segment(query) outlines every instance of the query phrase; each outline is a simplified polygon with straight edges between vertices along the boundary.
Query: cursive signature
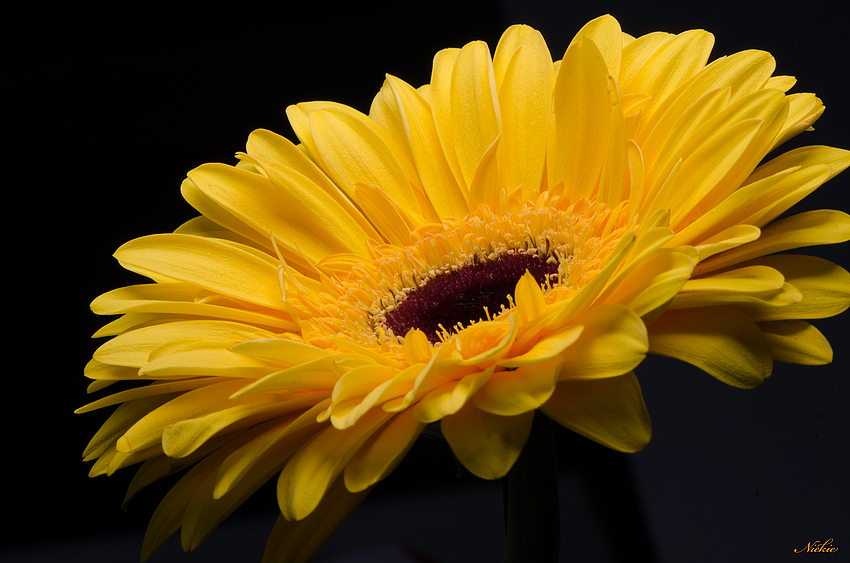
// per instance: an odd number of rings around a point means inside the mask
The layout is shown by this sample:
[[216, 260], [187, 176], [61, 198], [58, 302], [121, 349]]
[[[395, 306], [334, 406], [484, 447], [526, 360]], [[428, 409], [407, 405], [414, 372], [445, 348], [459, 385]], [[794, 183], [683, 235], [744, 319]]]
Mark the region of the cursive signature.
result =
[[801, 549], [794, 549], [794, 553], [813, 552], [825, 552], [832, 553], [838, 551], [838, 547], [832, 546], [833, 538], [831, 538], [823, 542], [817, 541], [813, 542], [809, 542], [805, 548]]

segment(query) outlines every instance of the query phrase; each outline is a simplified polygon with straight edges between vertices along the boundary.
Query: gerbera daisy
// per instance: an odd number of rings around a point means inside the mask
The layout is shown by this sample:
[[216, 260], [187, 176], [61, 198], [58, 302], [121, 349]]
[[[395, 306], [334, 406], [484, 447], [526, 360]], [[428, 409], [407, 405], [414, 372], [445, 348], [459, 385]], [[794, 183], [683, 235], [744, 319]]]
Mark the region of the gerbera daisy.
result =
[[482, 41], [436, 53], [430, 84], [416, 88], [389, 74], [367, 113], [331, 102], [300, 103], [286, 110], [300, 145], [264, 129], [253, 132], [236, 165], [206, 164], [190, 172], [181, 191], [200, 215], [170, 233], [142, 237], [120, 247], [115, 255], [122, 266], [153, 281], [108, 292], [92, 302], [94, 313], [123, 315], [95, 334], [108, 337], [85, 370], [94, 392], [113, 384], [140, 383], [82, 407], [79, 412], [120, 404], [83, 454], [96, 476], [141, 463], [127, 498], [157, 479], [187, 469], [153, 515], [142, 550], [145, 559], [179, 529], [185, 550], [193, 549], [259, 486], [276, 476], [281, 515], [266, 548], [268, 561], [308, 560], [375, 485], [396, 467], [428, 423], [437, 423], [456, 457], [472, 473], [487, 480], [504, 477], [521, 453], [538, 410], [565, 427], [618, 451], [635, 452], [647, 445], [652, 430], [634, 370], [649, 352], [682, 360], [735, 387], [756, 387], [770, 375], [774, 360], [815, 365], [831, 361], [831, 347], [807, 320], [836, 315], [850, 305], [850, 273], [820, 258], [775, 252], [850, 240], [850, 216], [825, 209], [775, 219], [850, 163], [849, 152], [822, 146], [799, 148], [761, 164], [770, 150], [811, 126], [825, 108], [813, 94], [787, 94], [796, 80], [774, 75], [775, 61], [764, 51], [746, 51], [708, 62], [714, 37], [703, 30], [629, 37], [614, 18], [605, 15], [582, 27], [559, 61], [554, 61], [541, 34], [525, 25], [508, 28], [493, 53]]

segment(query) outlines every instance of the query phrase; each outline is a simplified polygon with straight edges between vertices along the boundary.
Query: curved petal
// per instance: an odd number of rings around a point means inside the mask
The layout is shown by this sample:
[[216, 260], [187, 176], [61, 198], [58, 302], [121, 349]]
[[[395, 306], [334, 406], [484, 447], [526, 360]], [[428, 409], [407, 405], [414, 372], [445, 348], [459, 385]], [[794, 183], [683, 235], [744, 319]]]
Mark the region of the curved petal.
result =
[[378, 410], [374, 410], [365, 414], [358, 424], [343, 430], [330, 426], [321, 431], [298, 451], [284, 468], [279, 477], [277, 488], [278, 499], [282, 514], [289, 520], [300, 520], [306, 517], [318, 506], [325, 493], [366, 440], [393, 415]]
[[510, 58], [499, 86], [499, 104], [501, 109], [502, 129], [499, 151], [500, 172], [503, 185], [509, 194], [521, 185], [523, 198], [534, 198], [539, 190], [543, 176], [550, 118], [553, 76], [551, 54], [541, 34], [532, 30]]
[[764, 227], [759, 239], [720, 254], [705, 262], [701, 262], [694, 270], [694, 276], [732, 266], [745, 261], [786, 250], [816, 245], [834, 244], [850, 240], [850, 215], [840, 211], [822, 209], [800, 213]]
[[786, 319], [814, 319], [830, 317], [843, 312], [850, 306], [850, 274], [843, 268], [819, 257], [789, 254], [764, 257], [745, 263], [745, 266], [763, 265], [776, 269], [784, 276], [786, 282], [798, 290], [802, 295], [802, 299], [780, 308], [768, 309], [738, 307], [756, 321], [768, 321]]
[[275, 563], [279, 562], [296, 563], [307, 563], [315, 556], [333, 534], [366, 497], [371, 489], [367, 489], [353, 494], [347, 490], [342, 478], [338, 478], [327, 491], [316, 509], [304, 519], [296, 521], [287, 520], [283, 515], [279, 516], [271, 533], [261, 563]]
[[598, 380], [580, 381], [564, 381], [560, 382], [551, 397], [541, 408], [545, 414], [563, 426], [605, 446], [622, 452], [635, 452], [641, 450], [651, 439], [651, 425], [638, 381], [632, 372], [620, 376]]
[[592, 308], [575, 320], [577, 324], [583, 325], [584, 329], [576, 342], [562, 353], [560, 357], [564, 360], [560, 375], [560, 379], [594, 379], [618, 376], [630, 371], [643, 360], [648, 350], [646, 327], [640, 317], [632, 310], [622, 305], [608, 304]]
[[285, 306], [281, 295], [276, 266], [256, 253], [232, 243], [189, 235], [171, 234], [161, 234], [142, 237], [124, 244], [113, 255], [125, 268], [149, 277], [160, 275], [186, 282], [217, 293], [270, 308], [285, 311]]
[[408, 409], [397, 415], [361, 447], [345, 468], [344, 473], [345, 486], [349, 491], [354, 493], [362, 491], [386, 477], [401, 461], [424, 429], [426, 425], [415, 418], [412, 409]]
[[467, 214], [468, 210], [463, 192], [456, 182], [440, 142], [430, 105], [408, 84], [395, 77], [388, 75], [387, 79], [395, 99], [421, 182], [431, 204], [440, 218], [452, 217], [461, 218]]
[[729, 385], [741, 388], [752, 388], [761, 384], [771, 374], [773, 359], [769, 342], [757, 325], [746, 314], [726, 308], [709, 307], [697, 310], [668, 310], [649, 326], [649, 349], [650, 353], [676, 358], [696, 366]]
[[607, 139], [609, 127], [610, 104], [608, 90], [608, 71], [605, 60], [597, 47], [590, 39], [582, 36], [568, 47], [558, 73], [553, 92], [553, 129], [550, 133], [547, 156], [548, 183], [550, 187], [563, 183], [565, 193], [571, 201], [591, 197], [607, 154]]
[[832, 348], [826, 338], [813, 326], [805, 321], [795, 320], [784, 320], [758, 323], [759, 328], [763, 331], [770, 345], [775, 360], [785, 362], [803, 365], [824, 365], [832, 362], [833, 356]]
[[442, 433], [457, 457], [470, 472], [483, 479], [497, 479], [502, 477], [510, 470], [523, 448], [529, 436], [534, 415], [534, 410], [519, 415], [507, 417], [491, 414], [478, 409], [472, 403], [467, 403], [460, 411], [441, 420]]
[[555, 388], [562, 363], [561, 359], [556, 357], [544, 362], [521, 366], [514, 370], [507, 370], [495, 372], [473, 396], [473, 404], [483, 411], [502, 416], [514, 416], [536, 409], [548, 400]]

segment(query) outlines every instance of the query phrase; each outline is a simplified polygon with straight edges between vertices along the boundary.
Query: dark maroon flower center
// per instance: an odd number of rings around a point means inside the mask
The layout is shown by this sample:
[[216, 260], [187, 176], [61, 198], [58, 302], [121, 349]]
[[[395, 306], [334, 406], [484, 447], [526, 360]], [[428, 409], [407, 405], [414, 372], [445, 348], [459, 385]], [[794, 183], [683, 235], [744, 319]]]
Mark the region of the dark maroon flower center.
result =
[[394, 310], [385, 312], [385, 327], [391, 329], [395, 335], [404, 337], [411, 328], [422, 330], [432, 344], [440, 341], [438, 334], [444, 330], [452, 332], [458, 323], [466, 326], [472, 322], [487, 318], [487, 310], [491, 314], [497, 314], [503, 306], [509, 307], [508, 295], [513, 295], [517, 283], [527, 270], [539, 284], [545, 284], [547, 277], [553, 286], [558, 281], [558, 263], [547, 262], [536, 254], [508, 254], [492, 260], [475, 263], [438, 275], [419, 288], [406, 296]]

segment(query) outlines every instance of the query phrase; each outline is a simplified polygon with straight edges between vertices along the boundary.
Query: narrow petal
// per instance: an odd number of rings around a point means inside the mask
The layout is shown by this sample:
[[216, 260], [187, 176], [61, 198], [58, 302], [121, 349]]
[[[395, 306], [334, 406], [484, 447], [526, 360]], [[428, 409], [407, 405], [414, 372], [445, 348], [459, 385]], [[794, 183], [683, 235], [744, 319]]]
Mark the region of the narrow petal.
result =
[[331, 536], [359, 505], [369, 493], [370, 488], [353, 494], [347, 490], [342, 478], [338, 478], [327, 491], [321, 503], [313, 512], [302, 520], [294, 521], [287, 520], [283, 515], [279, 516], [271, 533], [263, 555], [262, 563], [307, 563], [317, 554]]
[[503, 185], [509, 193], [521, 186], [523, 197], [527, 199], [535, 197], [542, 181], [550, 120], [552, 86], [553, 82], [552, 62], [548, 47], [539, 32], [532, 30], [511, 57], [499, 86], [499, 105], [501, 109], [502, 125], [499, 159]]
[[301, 448], [289, 462], [279, 476], [277, 491], [279, 504], [284, 516], [289, 520], [300, 520], [308, 516], [319, 504], [325, 493], [357, 451], [372, 434], [392, 416], [381, 411], [369, 411], [358, 424], [344, 430], [340, 430], [331, 426], [327, 427]]
[[[635, 74], [627, 90], [649, 94], [652, 99], [643, 109], [645, 122], [650, 122], [653, 115], [660, 106], [670, 103], [669, 97], [679, 86], [697, 73], [704, 67], [714, 43], [714, 35], [703, 30], [690, 30], [677, 35], [657, 48]], [[656, 46], [656, 38], [652, 38], [652, 47]], [[629, 47], [639, 42], [635, 41]]]
[[798, 301], [780, 308], [737, 307], [757, 321], [770, 321], [784, 319], [814, 319], [832, 317], [846, 310], [850, 305], [850, 274], [844, 268], [818, 257], [802, 255], [778, 255], [765, 257], [745, 263], [748, 266], [761, 265], [776, 269], [783, 275], [787, 283], [793, 285], [802, 295], [802, 299]]
[[624, 92], [638, 92], [635, 81], [644, 65], [664, 46], [676, 36], [665, 32], [654, 32], [642, 36], [623, 46], [621, 58], [620, 73], [616, 77], [618, 83]]
[[125, 243], [115, 253], [115, 257], [125, 268], [150, 277], [160, 275], [187, 282], [210, 291], [273, 309], [286, 310], [280, 292], [276, 266], [256, 253], [222, 241], [180, 234], [161, 234], [147, 236]]
[[324, 168], [339, 186], [353, 196], [353, 187], [357, 182], [375, 185], [386, 191], [389, 197], [407, 210], [421, 211], [413, 189], [395, 155], [370, 123], [365, 115], [360, 120], [342, 111], [327, 109], [311, 112], [309, 116], [311, 130]]
[[426, 194], [437, 215], [442, 219], [448, 217], [463, 218], [468, 211], [464, 193], [456, 181], [442, 148], [431, 108], [418, 92], [406, 83], [395, 77], [388, 75], [387, 79], [399, 110], [406, 137], [412, 152], [413, 158]]
[[661, 249], [649, 258], [643, 261], [623, 280], [605, 301], [609, 303], [618, 303], [627, 306], [639, 316], [643, 316], [668, 303], [681, 289], [689, 279], [695, 264], [694, 258], [685, 253]]
[[595, 44], [589, 38], [581, 37], [569, 46], [559, 70], [553, 93], [554, 129], [550, 134], [547, 157], [548, 186], [555, 186], [563, 182], [565, 193], [571, 201], [591, 196], [596, 186], [607, 152], [610, 107], [608, 91], [608, 70], [604, 59]]
[[820, 331], [807, 322], [798, 320], [784, 320], [782, 321], [762, 322], [757, 324], [768, 340], [775, 360], [790, 363], [804, 365], [824, 365], [832, 362], [833, 356], [832, 348], [827, 340]]
[[92, 311], [100, 315], [107, 315], [133, 313], [140, 314], [163, 314], [172, 316], [185, 315], [235, 321], [279, 332], [286, 330], [292, 331], [299, 329], [287, 314], [272, 315], [262, 311], [254, 311], [221, 304], [197, 302], [201, 297], [202, 290], [198, 287], [182, 283], [160, 283], [158, 284], [143, 284], [119, 288], [106, 293], [95, 299], [91, 305]]
[[256, 160], [267, 172], [269, 178], [222, 164], [208, 164], [200, 166], [189, 173], [189, 178], [200, 191], [265, 238], [259, 242], [269, 243], [272, 234], [285, 245], [293, 245], [297, 241], [298, 247], [315, 260], [334, 253], [351, 252], [367, 255], [366, 233], [345, 209], [310, 179], [276, 164], [260, 160]]
[[179, 342], [184, 343], [189, 341], [207, 344], [216, 343], [222, 348], [248, 340], [270, 337], [272, 333], [237, 323], [223, 321], [192, 320], [188, 321], [176, 321], [144, 327], [122, 334], [104, 343], [94, 354], [94, 358], [103, 363], [121, 366], [140, 368], [147, 364], [153, 351], [164, 345]]
[[728, 251], [698, 265], [694, 272], [697, 275], [725, 268], [752, 259], [786, 250], [816, 245], [841, 243], [850, 240], [850, 215], [840, 211], [828, 210], [814, 210], [795, 215], [769, 225], [764, 228], [759, 239]]
[[267, 163], [276, 163], [274, 172], [278, 177], [278, 185], [285, 186], [292, 179], [301, 184], [306, 179], [334, 200], [349, 216], [353, 218], [368, 236], [376, 238], [376, 234], [369, 222], [340, 188], [331, 181], [299, 148], [286, 138], [264, 129], [259, 129], [252, 132], [249, 136], [246, 149], [248, 154]]
[[452, 76], [455, 64], [460, 53], [460, 49], [452, 48], [439, 51], [434, 57], [429, 92], [430, 104], [434, 121], [446, 160], [458, 185], [464, 191], [468, 191], [468, 184], [464, 178], [455, 147], [456, 143], [453, 137], [453, 132], [451, 102]]
[[467, 403], [492, 376], [495, 368], [491, 366], [488, 370], [465, 375], [459, 380], [444, 384], [429, 392], [418, 402], [413, 410], [416, 419], [424, 423], [430, 423], [435, 422], [449, 415], [453, 415]]
[[499, 104], [492, 64], [489, 51], [485, 43], [479, 41], [468, 44], [461, 49], [457, 57], [451, 78], [451, 96], [452, 136], [457, 157], [466, 185], [470, 186], [481, 158], [499, 134], [501, 127]]
[[622, 452], [634, 452], [642, 450], [651, 438], [651, 424], [638, 381], [634, 374], [630, 372], [621, 376], [596, 380], [580, 381], [564, 381], [560, 382], [549, 400], [541, 407], [544, 413], [563, 426], [605, 446]]
[[346, 466], [344, 472], [345, 488], [354, 493], [364, 491], [391, 473], [404, 457], [424, 429], [426, 425], [415, 418], [411, 408], [397, 415], [361, 447], [352, 459]]

